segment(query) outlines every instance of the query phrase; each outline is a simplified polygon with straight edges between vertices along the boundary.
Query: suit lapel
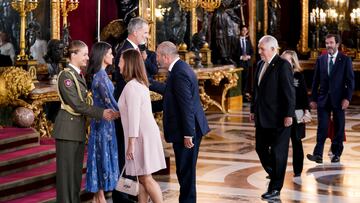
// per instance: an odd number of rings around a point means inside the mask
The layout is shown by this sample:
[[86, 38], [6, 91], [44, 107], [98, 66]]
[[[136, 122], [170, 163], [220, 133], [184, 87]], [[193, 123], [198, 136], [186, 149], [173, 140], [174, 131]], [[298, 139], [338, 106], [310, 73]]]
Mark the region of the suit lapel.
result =
[[342, 60], [342, 56], [339, 52], [337, 56], [338, 57], [336, 57], [334, 66], [332, 70], [331, 74], [334, 74], [335, 70], [339, 67], [341, 66], [343, 59]]
[[277, 55], [275, 55], [273, 59], [267, 68], [263, 76], [262, 77], [261, 81], [260, 82], [260, 86], [263, 82], [264, 81], [265, 81], [272, 70], [273, 69], [275, 68], [275, 64], [277, 63], [278, 59], [279, 56]]
[[256, 84], [260, 84], [257, 82], [259, 81], [259, 77], [263, 64], [264, 66], [264, 61], [261, 61], [258, 65], [257, 71], [256, 74]]
[[166, 82], [165, 91], [166, 91], [170, 88], [172, 79], [174, 74], [175, 74], [175, 73], [177, 69], [177, 64], [178, 64], [180, 60], [178, 60], [174, 65], [171, 71], [169, 71], [167, 77]]
[[323, 65], [319, 67], [323, 67], [322, 73], [323, 71], [328, 79], [329, 78], [328, 69], [329, 63], [328, 54], [326, 54], [326, 55], [323, 59], [322, 64], [323, 62]]
[[246, 43], [246, 52], [249, 53], [250, 49], [250, 45], [249, 40], [247, 37], [245, 41]]

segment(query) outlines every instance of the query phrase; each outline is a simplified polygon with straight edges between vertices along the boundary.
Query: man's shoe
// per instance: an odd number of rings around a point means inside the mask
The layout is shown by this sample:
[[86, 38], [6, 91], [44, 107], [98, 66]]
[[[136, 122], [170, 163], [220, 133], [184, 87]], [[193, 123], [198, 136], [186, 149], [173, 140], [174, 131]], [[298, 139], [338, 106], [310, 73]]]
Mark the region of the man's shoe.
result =
[[331, 160], [332, 163], [335, 163], [340, 162], [340, 157], [336, 155], [334, 155]]
[[280, 197], [280, 191], [276, 190], [271, 190], [261, 195], [262, 198], [265, 199], [279, 199]]
[[307, 158], [311, 161], [313, 161], [317, 163], [323, 163], [323, 161], [322, 157], [318, 156], [320, 155], [315, 155], [307, 154]]

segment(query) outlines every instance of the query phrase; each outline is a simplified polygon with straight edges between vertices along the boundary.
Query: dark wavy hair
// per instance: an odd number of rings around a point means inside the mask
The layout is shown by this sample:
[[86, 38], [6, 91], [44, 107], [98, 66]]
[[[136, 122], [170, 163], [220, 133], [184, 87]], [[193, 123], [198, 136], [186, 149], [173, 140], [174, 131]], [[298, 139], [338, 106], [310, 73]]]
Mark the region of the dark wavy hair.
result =
[[94, 74], [98, 72], [101, 68], [102, 63], [105, 55], [107, 54], [108, 50], [112, 48], [110, 44], [106, 42], [101, 42], [103, 41], [95, 43], [93, 46], [92, 46], [89, 58], [89, 62], [87, 70], [87, 74]]

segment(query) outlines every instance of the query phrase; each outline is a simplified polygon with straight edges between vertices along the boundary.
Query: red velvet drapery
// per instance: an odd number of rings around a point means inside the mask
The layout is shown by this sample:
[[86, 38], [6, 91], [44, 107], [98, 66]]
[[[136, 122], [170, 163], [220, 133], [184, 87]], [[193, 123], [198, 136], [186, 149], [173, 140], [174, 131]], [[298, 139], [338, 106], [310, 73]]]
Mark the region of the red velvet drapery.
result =
[[[79, 5], [77, 9], [69, 13], [68, 20], [70, 24], [70, 35], [73, 40], [81, 40], [85, 42], [90, 48], [96, 40], [97, 30], [97, 0], [79, 0]], [[118, 15], [117, 10], [116, 0], [101, 0], [101, 7], [100, 28], [102, 28], [108, 24], [111, 21], [117, 18]]]

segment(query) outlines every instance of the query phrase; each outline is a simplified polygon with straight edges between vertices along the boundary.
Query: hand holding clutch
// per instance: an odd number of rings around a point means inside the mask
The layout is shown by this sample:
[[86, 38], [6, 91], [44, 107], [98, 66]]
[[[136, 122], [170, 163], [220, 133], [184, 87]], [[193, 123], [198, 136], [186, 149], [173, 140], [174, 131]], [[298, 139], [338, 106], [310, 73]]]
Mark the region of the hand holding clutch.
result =
[[311, 122], [312, 118], [311, 113], [310, 114], [309, 110], [305, 110], [305, 113], [303, 117], [302, 118], [302, 119], [304, 123], [308, 123]]

